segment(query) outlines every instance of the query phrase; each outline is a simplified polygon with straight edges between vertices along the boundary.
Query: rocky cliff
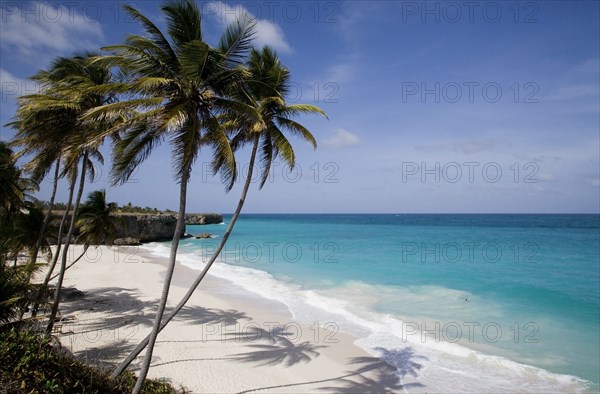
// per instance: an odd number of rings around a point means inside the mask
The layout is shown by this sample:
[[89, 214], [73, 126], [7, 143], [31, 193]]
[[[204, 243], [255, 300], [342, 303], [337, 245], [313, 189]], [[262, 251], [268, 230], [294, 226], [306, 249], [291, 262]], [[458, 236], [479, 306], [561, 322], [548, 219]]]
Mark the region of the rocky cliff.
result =
[[115, 244], [125, 245], [138, 244], [142, 242], [164, 241], [172, 239], [175, 232], [176, 224], [176, 215], [166, 214], [149, 215], [143, 214], [121, 214], [115, 219], [117, 230], [117, 237]]
[[[117, 226], [118, 230], [116, 244], [125, 245], [138, 244], [142, 242], [164, 241], [171, 240], [175, 231], [177, 216], [173, 214], [143, 215], [144, 214], [121, 214]], [[215, 213], [188, 213], [185, 218], [186, 225], [193, 225], [216, 224], [223, 222], [223, 216]], [[185, 236], [185, 231], [180, 235]]]
[[186, 224], [191, 225], [219, 224], [223, 222], [223, 217], [221, 214], [213, 213], [190, 213], [186, 215]]
[[[136, 245], [142, 242], [164, 241], [171, 240], [175, 231], [177, 218], [175, 214], [146, 214], [122, 213], [115, 216], [115, 222], [117, 229], [117, 237], [114, 244], [121, 245]], [[221, 223], [223, 219], [222, 215], [214, 213], [191, 213], [186, 215], [186, 224], [192, 225], [211, 224]], [[61, 214], [57, 213], [53, 215], [51, 223], [53, 227], [57, 228], [61, 218]], [[182, 232], [182, 237], [186, 232]], [[75, 233], [77, 236], [77, 229]]]

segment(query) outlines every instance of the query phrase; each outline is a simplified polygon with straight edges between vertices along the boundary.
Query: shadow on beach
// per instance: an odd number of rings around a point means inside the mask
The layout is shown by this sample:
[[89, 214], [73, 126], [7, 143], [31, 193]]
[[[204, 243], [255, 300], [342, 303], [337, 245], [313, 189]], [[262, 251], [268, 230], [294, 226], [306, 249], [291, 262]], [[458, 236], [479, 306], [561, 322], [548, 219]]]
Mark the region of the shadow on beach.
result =
[[[146, 330], [149, 334], [158, 300], [142, 301], [136, 292], [120, 288], [106, 287], [83, 292], [75, 299], [67, 299], [61, 305], [60, 309], [62, 318], [57, 324], [60, 328], [62, 345], [71, 351], [75, 348], [82, 349], [81, 342], [85, 343], [83, 350], [73, 351], [74, 356], [101, 367], [113, 368], [133, 350], [137, 344], [138, 332]], [[245, 313], [235, 310], [224, 310], [212, 308], [196, 307], [184, 307], [175, 318], [190, 324], [215, 324], [232, 325], [243, 319], [249, 319]], [[95, 313], [102, 313], [102, 318], [92, 315]], [[178, 341], [157, 341], [157, 343], [164, 342], [180, 342]], [[135, 362], [131, 365], [135, 369]]]
[[346, 363], [352, 368], [344, 375], [325, 379], [289, 384], [265, 387], [259, 387], [239, 392], [241, 394], [264, 390], [283, 388], [302, 387], [319, 385], [311, 388], [329, 393], [351, 394], [358, 393], [393, 393], [412, 388], [421, 388], [426, 386], [418, 382], [402, 383], [402, 379], [409, 375], [416, 378], [422, 366], [416, 359], [428, 360], [423, 356], [415, 355], [411, 346], [406, 348], [389, 350], [381, 348], [376, 349], [383, 355], [379, 357], [353, 357]]
[[[73, 353], [77, 357], [103, 368], [112, 369], [133, 350], [141, 336], [137, 335], [140, 329], [150, 331], [157, 300], [142, 301], [136, 292], [114, 287], [107, 287], [85, 292], [78, 299], [64, 302], [60, 307], [63, 314], [61, 341], [65, 347], [81, 349]], [[344, 375], [323, 379], [274, 386], [250, 388], [239, 393], [247, 393], [263, 390], [294, 388], [332, 393], [389, 393], [425, 386], [415, 381], [423, 365], [418, 361], [428, 359], [416, 354], [410, 346], [400, 349], [375, 348], [379, 353], [379, 357], [368, 356], [351, 358], [347, 361], [348, 369]], [[296, 341], [297, 337], [282, 327], [275, 327], [270, 331], [257, 326], [251, 326], [239, 332], [226, 332], [218, 339], [206, 339], [160, 340], [156, 343], [216, 342], [244, 344], [248, 351], [218, 357], [198, 358], [164, 361], [157, 357], [153, 357], [152, 367], [179, 363], [208, 361], [228, 361], [263, 366], [281, 365], [288, 368], [301, 363], [310, 363], [320, 356], [320, 350], [327, 347], [307, 341]], [[252, 319], [245, 313], [237, 310], [199, 307], [186, 307], [174, 318], [191, 325], [212, 324], [230, 326]], [[102, 312], [102, 319], [90, 314]], [[86, 342], [82, 349], [81, 342], [75, 347], [77, 340]], [[132, 363], [132, 370], [137, 369], [137, 363]], [[408, 377], [411, 382], [402, 383]]]

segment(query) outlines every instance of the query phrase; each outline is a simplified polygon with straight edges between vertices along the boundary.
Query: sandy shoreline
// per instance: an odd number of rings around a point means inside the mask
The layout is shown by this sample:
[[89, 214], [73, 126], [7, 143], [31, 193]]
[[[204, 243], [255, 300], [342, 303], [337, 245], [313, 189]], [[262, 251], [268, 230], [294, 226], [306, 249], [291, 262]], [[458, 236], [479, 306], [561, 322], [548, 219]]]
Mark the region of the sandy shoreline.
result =
[[[250, 294], [243, 298], [228, 293], [229, 282], [208, 275], [184, 309], [159, 336], [149, 377], [167, 377], [175, 386], [182, 385], [194, 392], [227, 393], [260, 391], [265, 392], [366, 392], [403, 391], [402, 385], [393, 368], [352, 343], [357, 339], [344, 333], [324, 330], [322, 324], [309, 326], [295, 323], [285, 305]], [[84, 293], [84, 297], [75, 297], [62, 303], [61, 310], [63, 317], [61, 343], [77, 356], [95, 364], [109, 368], [122, 359], [149, 332], [162, 286], [166, 263], [136, 247], [91, 248], [83, 259], [66, 272], [64, 287], [75, 287]], [[168, 305], [177, 304], [198, 272], [178, 263]], [[81, 254], [82, 246], [75, 246], [71, 256]], [[404, 389], [417, 386], [406, 380]], [[132, 365], [135, 372], [141, 357]]]

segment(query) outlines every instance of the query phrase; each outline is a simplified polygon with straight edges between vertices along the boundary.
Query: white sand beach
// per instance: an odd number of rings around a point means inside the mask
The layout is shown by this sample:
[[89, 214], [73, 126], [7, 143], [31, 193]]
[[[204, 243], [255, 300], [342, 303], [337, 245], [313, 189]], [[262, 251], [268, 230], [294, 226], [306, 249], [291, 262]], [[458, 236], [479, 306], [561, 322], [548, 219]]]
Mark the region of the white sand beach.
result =
[[[248, 294], [243, 300], [228, 293], [229, 282], [208, 276], [182, 311], [159, 335], [149, 376], [156, 378], [167, 378], [176, 386], [181, 385], [195, 393], [288, 392], [372, 392], [399, 391], [411, 387], [418, 390], [419, 385], [407, 379], [401, 382], [392, 367], [353, 344], [356, 337], [295, 323], [284, 305]], [[62, 322], [58, 336], [65, 347], [84, 360], [108, 368], [115, 366], [150, 330], [162, 286], [166, 263], [140, 251], [137, 247], [90, 248], [84, 258], [66, 272], [64, 288], [76, 287], [83, 295], [72, 295], [61, 304]], [[198, 272], [178, 263], [167, 307], [175, 305], [181, 298]], [[75, 245], [70, 256], [79, 256], [83, 247]], [[139, 356], [131, 367], [135, 372], [140, 361]]]

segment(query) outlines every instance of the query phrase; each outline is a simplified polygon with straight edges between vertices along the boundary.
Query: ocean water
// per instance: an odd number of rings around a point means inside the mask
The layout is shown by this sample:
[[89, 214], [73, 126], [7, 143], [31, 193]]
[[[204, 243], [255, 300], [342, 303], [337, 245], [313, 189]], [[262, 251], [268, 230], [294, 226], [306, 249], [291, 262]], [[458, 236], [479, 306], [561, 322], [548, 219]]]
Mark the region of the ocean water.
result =
[[[225, 250], [210, 272], [233, 282], [230, 292], [247, 291], [285, 303], [297, 322], [338, 328], [359, 337], [357, 344], [375, 355], [378, 349], [408, 349], [420, 367], [408, 372], [413, 382], [423, 378], [425, 389], [447, 391], [449, 382], [459, 382], [463, 391], [598, 391], [600, 379], [600, 215], [594, 215], [309, 215], [257, 215], [241, 215]], [[189, 234], [212, 233], [213, 239], [187, 239], [181, 242], [179, 257], [183, 264], [201, 270], [227, 225], [187, 226]], [[144, 246], [156, 254], [168, 255], [169, 243], [155, 243]]]

